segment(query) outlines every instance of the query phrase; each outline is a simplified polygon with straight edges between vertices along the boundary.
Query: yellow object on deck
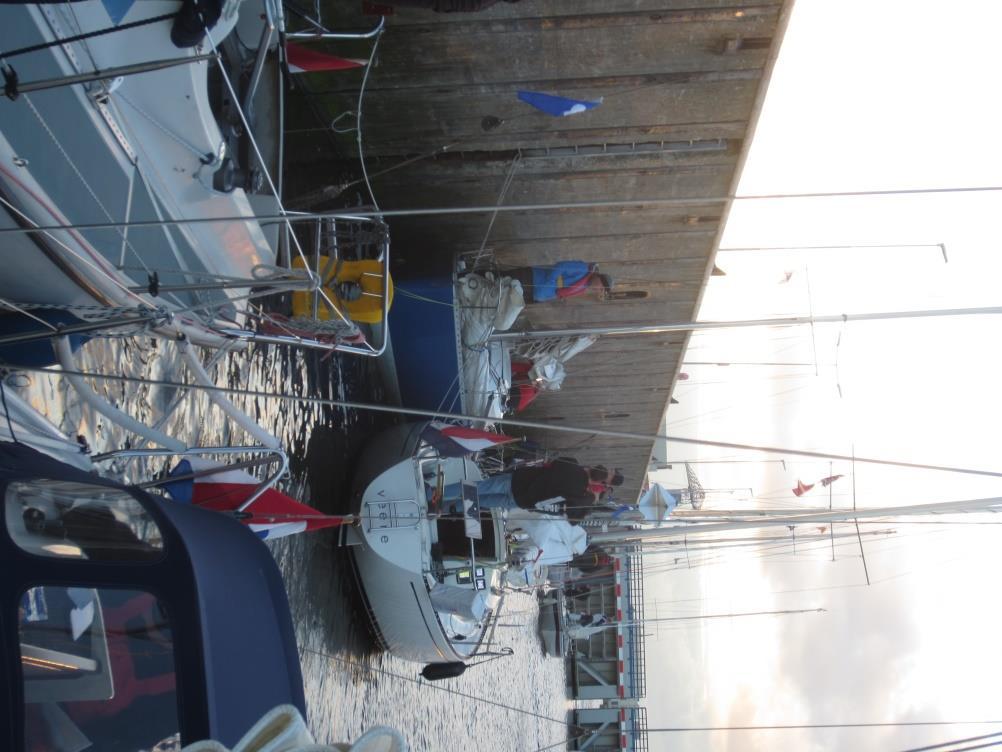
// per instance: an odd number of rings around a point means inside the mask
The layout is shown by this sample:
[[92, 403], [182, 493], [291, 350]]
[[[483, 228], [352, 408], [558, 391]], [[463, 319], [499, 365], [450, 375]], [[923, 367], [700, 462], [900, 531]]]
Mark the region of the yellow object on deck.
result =
[[[384, 264], [378, 260], [337, 260], [321, 255], [318, 267], [324, 276], [323, 284], [328, 296], [338, 305], [345, 316], [358, 323], [376, 324], [383, 321], [383, 286]], [[313, 293], [295, 292], [292, 297], [293, 316], [313, 318]], [[336, 285], [343, 282], [354, 282], [360, 285], [363, 294], [356, 300], [352, 301], [341, 300], [336, 291]], [[322, 299], [317, 309], [317, 318], [323, 320], [331, 319], [334, 315]], [[387, 274], [387, 311], [392, 302], [394, 293], [392, 280]], [[295, 258], [292, 263], [295, 268], [306, 268], [302, 258]]]

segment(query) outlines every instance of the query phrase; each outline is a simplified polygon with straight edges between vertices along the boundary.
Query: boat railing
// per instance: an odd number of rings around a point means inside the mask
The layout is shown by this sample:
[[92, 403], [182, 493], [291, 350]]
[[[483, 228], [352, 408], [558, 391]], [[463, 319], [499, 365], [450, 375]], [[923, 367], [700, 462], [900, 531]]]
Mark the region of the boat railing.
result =
[[514, 650], [510, 647], [498, 647], [495, 640], [497, 626], [499, 625], [505, 597], [504, 592], [493, 608], [488, 610], [482, 618], [483, 627], [475, 640], [457, 640], [452, 643], [456, 645], [474, 646], [464, 659], [470, 661], [467, 665], [471, 666], [514, 655]]
[[[305, 321], [276, 326], [279, 331], [255, 332], [232, 328], [224, 329], [224, 335], [235, 339], [324, 350], [330, 350], [374, 357], [383, 354], [387, 345], [386, 332], [377, 348], [362, 338], [355, 342], [328, 328], [318, 327], [319, 320], [315, 317], [310, 325]], [[299, 260], [303, 269], [310, 269], [310, 264], [289, 219], [294, 213], [284, 208], [279, 187], [273, 179], [253, 131], [252, 119], [243, 106], [210, 30], [205, 37], [214, 53], [222, 81], [230, 96], [266, 183], [277, 203], [277, 212], [281, 216], [282, 236], [289, 242], [289, 254]], [[383, 240], [380, 256], [383, 265], [382, 280], [383, 299], [382, 322], [386, 321], [389, 305], [389, 239], [388, 226], [380, 219], [353, 217], [347, 213], [341, 216], [329, 216], [329, 221], [367, 221], [380, 229]], [[350, 332], [354, 324], [342, 309], [341, 303], [319, 284], [314, 290], [313, 310], [318, 313], [320, 304]], [[270, 43], [274, 27], [281, 29], [283, 18], [280, 4], [270, 5], [274, 0], [265, 0], [266, 16], [262, 33], [262, 42]], [[255, 91], [269, 49], [263, 44], [258, 50], [252, 75], [252, 85]], [[365, 35], [345, 38], [367, 38], [382, 33], [382, 22], [372, 32]], [[319, 336], [310, 336], [310, 332], [323, 333]], [[248, 104], [252, 101], [248, 97], [244, 104]], [[294, 266], [294, 259], [290, 259], [290, 266]]]
[[[259, 443], [253, 447], [221, 448], [202, 450], [190, 447], [180, 440], [169, 435], [162, 430], [168, 420], [181, 405], [187, 394], [183, 391], [167, 406], [155, 422], [149, 425], [127, 414], [93, 389], [76, 366], [69, 338], [64, 330], [42, 320], [50, 329], [40, 334], [31, 333], [33, 338], [46, 337], [50, 339], [65, 378], [82, 402], [120, 428], [142, 438], [129, 452], [107, 455], [129, 457], [207, 451], [228, 454], [250, 451], [281, 457], [282, 469], [251, 497], [256, 498], [275, 482], [287, 467], [287, 461], [280, 449], [281, 441], [266, 430], [213, 387], [205, 390], [209, 400]], [[214, 387], [215, 383], [190, 344], [182, 340], [177, 343], [181, 355], [198, 386]], [[229, 351], [225, 348], [219, 348], [208, 364], [209, 369]], [[142, 445], [148, 442], [157, 445], [158, 449], [144, 449]], [[10, 366], [15, 369], [19, 367], [16, 363]]]
[[326, 27], [321, 16], [319, 4], [315, 9], [315, 16], [311, 16], [306, 12], [292, 5], [287, 5], [288, 9], [309, 27], [304, 29], [286, 31], [285, 36], [288, 39], [316, 40], [320, 39], [335, 40], [357, 40], [372, 39], [383, 32], [385, 25], [385, 17], [381, 16], [376, 26], [370, 30], [353, 32], [335, 32]]
[[[309, 296], [308, 315], [290, 317], [260, 309], [250, 314], [258, 319], [258, 327], [254, 329], [231, 327], [218, 329], [221, 335], [234, 340], [260, 343], [288, 345], [299, 348], [342, 352], [375, 357], [385, 352], [388, 342], [385, 324], [388, 316], [392, 286], [389, 270], [390, 247], [388, 227], [382, 220], [339, 214], [311, 220], [316, 230], [317, 243], [311, 255], [303, 254], [289, 272], [298, 272], [313, 282], [310, 286], [302, 284], [293, 294], [303, 293]], [[374, 286], [377, 291], [362, 289], [361, 296], [379, 298], [378, 309], [372, 320], [384, 323], [379, 343], [375, 344], [360, 335], [354, 343], [340, 339], [345, 332], [359, 332], [358, 325], [344, 310], [350, 310], [331, 288], [335, 283], [336, 267], [344, 260], [345, 241], [360, 233], [367, 239], [363, 244], [375, 250], [374, 259], [379, 261], [379, 272], [362, 271], [361, 277], [379, 280]], [[325, 248], [320, 243], [324, 224], [335, 226], [337, 241]], [[269, 295], [275, 291], [273, 287], [261, 296]], [[325, 250], [335, 255], [324, 255]]]
[[[128, 150], [127, 141], [113, 112], [105, 119], [107, 135], [116, 137], [132, 163], [121, 194], [126, 213], [122, 222], [105, 213], [107, 221], [74, 224], [56, 211], [39, 221], [26, 216], [20, 231], [44, 236], [91, 279], [98, 278], [115, 295], [103, 296], [123, 302], [89, 307], [102, 310], [92, 314], [66, 306], [67, 312], [84, 318], [86, 329], [107, 331], [111, 325], [134, 326], [177, 342], [198, 385], [216, 386], [206, 370], [239, 342], [264, 342], [373, 356], [381, 355], [386, 346], [386, 337], [379, 343], [304, 336], [296, 332], [251, 331], [242, 327], [248, 319], [266, 320], [270, 314], [248, 303], [266, 291], [313, 294], [314, 310], [321, 305], [347, 327], [354, 325], [344, 312], [340, 301], [326, 292], [298, 242], [289, 214], [281, 204], [281, 177], [274, 181], [218, 48], [209, 33], [206, 43], [212, 54], [193, 55], [186, 63], [199, 64], [214, 58], [259, 165], [278, 205], [278, 219], [303, 266], [297, 271], [289, 260], [288, 269], [264, 268], [225, 277], [186, 267], [181, 260], [194, 240], [187, 237], [189, 224], [230, 222], [235, 226], [260, 225], [265, 218], [250, 213], [234, 217], [185, 217], [168, 198], [162, 185], [140, 168], [144, 161]], [[278, 448], [280, 442], [216, 391], [206, 390], [209, 399], [253, 436], [256, 446], [191, 448], [162, 431], [167, 415], [149, 427], [127, 415], [91, 389], [72, 360], [67, 326], [48, 324], [25, 307], [8, 306], [38, 320], [43, 328], [39, 336], [53, 338], [65, 374], [83, 400], [113, 423], [143, 436], [138, 448], [100, 455], [94, 459], [129, 459], [173, 455], [263, 453], [270, 464], [278, 460], [278, 468], [269, 474], [237, 511], [242, 512], [287, 472], [288, 460]], [[382, 267], [380, 278], [383, 291], [389, 291], [389, 231], [383, 219], [344, 214], [325, 218], [336, 233], [342, 228], [366, 227]], [[171, 261], [147, 264], [137, 238], [144, 233], [163, 233]], [[273, 30], [265, 27], [255, 63], [251, 96], [257, 87]], [[133, 219], [133, 206], [144, 189], [150, 196], [152, 219]], [[223, 151], [214, 144], [210, 154], [201, 154], [206, 175], [220, 165]], [[115, 233], [104, 254], [82, 253], [93, 251], [92, 238], [99, 232]], [[281, 26], [281, 7], [268, 0], [266, 27]], [[212, 344], [217, 348], [206, 367], [190, 344]], [[220, 291], [222, 301], [205, 302], [203, 296], [187, 294]], [[384, 322], [388, 313], [389, 295], [383, 294], [379, 309]], [[69, 76], [52, 86], [79, 86], [80, 80]], [[152, 64], [121, 72], [123, 76], [156, 69]], [[247, 319], [235, 303], [247, 300]], [[102, 108], [114, 90], [102, 90]], [[120, 321], [97, 320], [110, 314], [119, 316]], [[147, 442], [161, 448], [144, 449]], [[5, 203], [17, 217], [17, 208]], [[177, 409], [179, 398], [167, 413]]]
[[264, 70], [265, 65], [272, 41], [277, 33], [284, 27], [282, 3], [275, 0], [265, 0], [262, 4], [264, 9], [262, 30], [249, 82], [241, 104], [243, 109], [247, 114], [252, 114], [254, 101]]

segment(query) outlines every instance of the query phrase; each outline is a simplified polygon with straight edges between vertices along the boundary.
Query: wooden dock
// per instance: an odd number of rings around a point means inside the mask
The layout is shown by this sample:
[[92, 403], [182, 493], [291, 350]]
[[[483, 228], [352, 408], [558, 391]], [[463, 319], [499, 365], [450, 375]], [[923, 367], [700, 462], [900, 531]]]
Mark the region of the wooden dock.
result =
[[[527, 325], [542, 329], [687, 321], [694, 319], [713, 266], [714, 253], [789, 12], [788, 0], [749, 3], [732, 0], [523, 0], [474, 14], [442, 14], [403, 9], [390, 16], [362, 104], [364, 153], [382, 209], [570, 203], [609, 200], [638, 202], [627, 208], [556, 209], [498, 214], [488, 235], [489, 213], [392, 219], [394, 253], [414, 272], [485, 244], [504, 265], [544, 264], [563, 259], [593, 260], [616, 279], [615, 290], [647, 296], [599, 303], [585, 299], [530, 306], [524, 315]], [[647, 433], [657, 433], [677, 377], [688, 334], [606, 337], [570, 362], [563, 390], [541, 395], [523, 416], [542, 422]], [[634, 496], [644, 479], [652, 443], [541, 431], [534, 439], [581, 460], [622, 467], [628, 476], [621, 498]], [[360, 72], [309, 76], [315, 106], [330, 119], [356, 107]], [[295, 128], [286, 141], [290, 169], [305, 170], [322, 187], [331, 134]], [[559, 118], [540, 113], [517, 99], [519, 89], [603, 102], [585, 113]], [[324, 17], [354, 29], [374, 25], [374, 17], [348, 14], [344, 3], [334, 3]], [[354, 58], [366, 53], [366, 47], [326, 43], [316, 47]], [[678, 206], [644, 205], [644, 199], [707, 199]], [[344, 148], [353, 148], [354, 135], [336, 136]]]

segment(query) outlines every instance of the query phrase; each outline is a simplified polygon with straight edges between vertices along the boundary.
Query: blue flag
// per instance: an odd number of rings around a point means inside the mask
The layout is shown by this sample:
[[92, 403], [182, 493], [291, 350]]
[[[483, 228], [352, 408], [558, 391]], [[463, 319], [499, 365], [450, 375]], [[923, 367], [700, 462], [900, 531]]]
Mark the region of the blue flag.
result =
[[102, 0], [102, 3], [114, 25], [120, 24], [123, 19], [134, 4], [135, 0]]
[[517, 95], [520, 100], [548, 114], [558, 117], [580, 113], [598, 106], [602, 103], [601, 99], [595, 101], [579, 100], [537, 92], [523, 91], [518, 91]]

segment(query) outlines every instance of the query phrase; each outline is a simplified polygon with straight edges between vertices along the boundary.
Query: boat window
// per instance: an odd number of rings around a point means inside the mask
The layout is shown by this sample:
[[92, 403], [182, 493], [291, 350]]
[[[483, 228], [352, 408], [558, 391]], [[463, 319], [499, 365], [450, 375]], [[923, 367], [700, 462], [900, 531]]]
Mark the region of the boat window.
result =
[[437, 533], [439, 545], [437, 550], [440, 559], [445, 557], [465, 559], [469, 558], [471, 550], [471, 540], [473, 544], [474, 555], [479, 560], [496, 560], [497, 554], [493, 519], [490, 514], [483, 514], [481, 518], [482, 537], [480, 539], [470, 539], [466, 535], [465, 523], [462, 519], [440, 518], [437, 522]]
[[175, 737], [180, 747], [172, 628], [165, 607], [154, 596], [143, 591], [46, 585], [29, 588], [19, 599], [17, 616], [24, 700], [23, 716], [24, 752], [79, 752], [86, 749], [107, 752], [137, 752], [168, 748]]
[[6, 489], [5, 514], [7, 528], [13, 540], [20, 548], [34, 555], [79, 558], [100, 561], [150, 561], [162, 557], [163, 542], [159, 528], [139, 502], [123, 490], [106, 486], [42, 479], [12, 482]]

